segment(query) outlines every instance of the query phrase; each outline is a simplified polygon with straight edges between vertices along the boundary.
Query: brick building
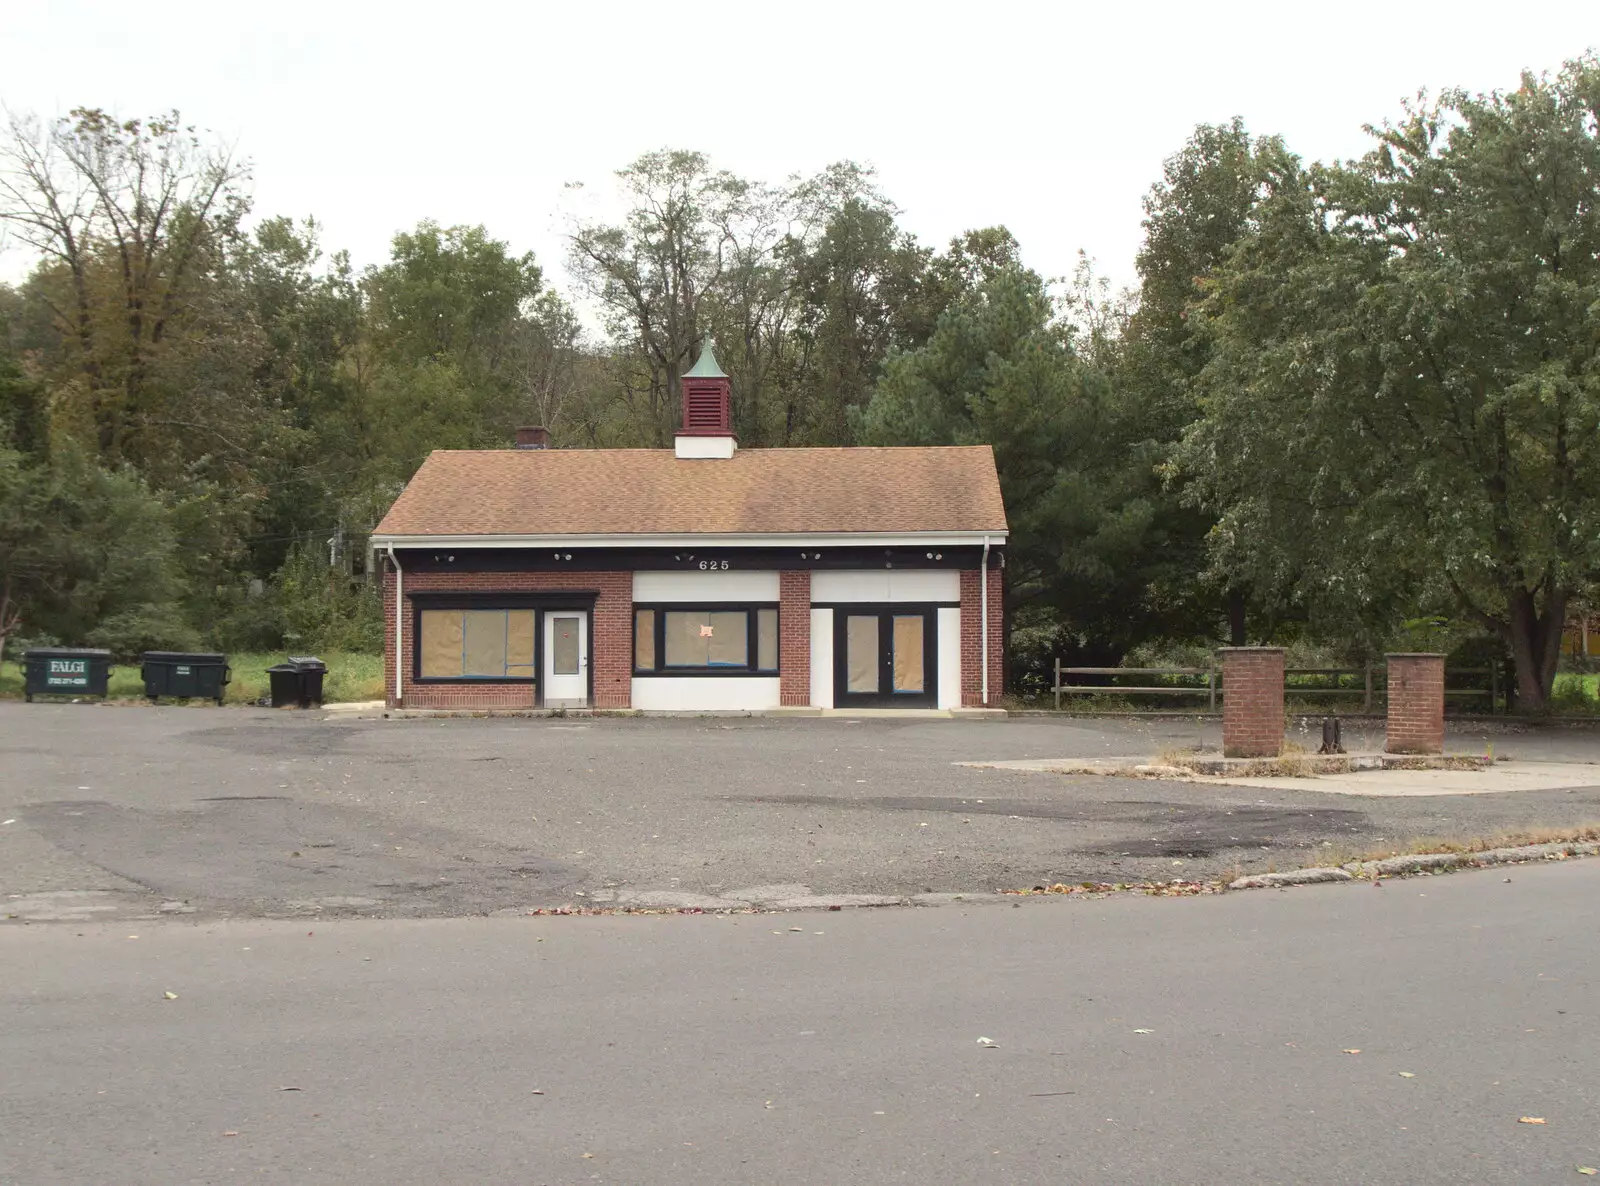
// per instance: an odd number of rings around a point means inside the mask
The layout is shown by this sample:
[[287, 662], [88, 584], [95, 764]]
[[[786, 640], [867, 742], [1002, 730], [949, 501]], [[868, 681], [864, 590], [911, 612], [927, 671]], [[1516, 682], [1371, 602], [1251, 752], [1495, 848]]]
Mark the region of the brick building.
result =
[[739, 450], [730, 427], [729, 385], [708, 345], [683, 382], [684, 423], [672, 450], [552, 450], [542, 429], [519, 430], [517, 449], [434, 452], [373, 533], [384, 576], [388, 702], [391, 707], [456, 708], [596, 707], [691, 711], [874, 707], [962, 708], [995, 704], [1002, 664], [1001, 575], [1008, 526], [989, 447]]

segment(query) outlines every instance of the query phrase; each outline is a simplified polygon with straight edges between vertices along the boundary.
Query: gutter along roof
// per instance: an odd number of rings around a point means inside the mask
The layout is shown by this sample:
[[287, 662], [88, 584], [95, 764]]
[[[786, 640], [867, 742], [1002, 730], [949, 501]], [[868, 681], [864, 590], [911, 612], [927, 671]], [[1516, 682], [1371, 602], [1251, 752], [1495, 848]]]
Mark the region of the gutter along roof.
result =
[[529, 450], [437, 451], [430, 455], [374, 532], [374, 543], [443, 541], [512, 544], [527, 539], [583, 538], [592, 545], [608, 542], [594, 537], [625, 537], [628, 543], [649, 543], [653, 537], [869, 536], [993, 536], [1001, 543], [1008, 529], [991, 448], [986, 445], [922, 448], [793, 448], [740, 450], [730, 459], [678, 459], [672, 450]]

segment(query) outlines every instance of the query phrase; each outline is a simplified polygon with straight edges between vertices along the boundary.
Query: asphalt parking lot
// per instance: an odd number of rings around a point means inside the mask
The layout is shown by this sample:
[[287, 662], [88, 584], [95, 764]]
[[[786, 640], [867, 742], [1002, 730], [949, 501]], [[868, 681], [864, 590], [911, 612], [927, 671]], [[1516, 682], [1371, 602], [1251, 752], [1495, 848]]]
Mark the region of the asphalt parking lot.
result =
[[[1426, 836], [1487, 835], [1600, 820], [1600, 766], [1591, 785], [1503, 794], [1384, 800], [1285, 790], [970, 769], [957, 761], [1154, 754], [1216, 740], [1214, 722], [1065, 720], [957, 721], [570, 718], [338, 721], [253, 709], [111, 707], [3, 702], [0, 717], [0, 912], [16, 921], [153, 915], [446, 917], [621, 900], [644, 904], [803, 900], [806, 896], [986, 893], [1050, 882], [1192, 879], [1308, 863], [1308, 849], [1337, 855]], [[1457, 747], [1586, 761], [1600, 759], [1600, 740], [1590, 733], [1457, 734]]]

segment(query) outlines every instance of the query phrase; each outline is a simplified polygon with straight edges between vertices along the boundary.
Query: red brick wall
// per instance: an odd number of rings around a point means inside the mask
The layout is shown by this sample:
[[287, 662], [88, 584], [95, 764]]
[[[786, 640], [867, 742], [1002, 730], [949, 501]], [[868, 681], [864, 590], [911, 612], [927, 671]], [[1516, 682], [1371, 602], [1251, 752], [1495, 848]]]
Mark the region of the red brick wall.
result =
[[[526, 708], [534, 705], [535, 689], [532, 685], [490, 682], [467, 684], [414, 684], [411, 675], [414, 646], [411, 595], [416, 592], [539, 592], [565, 589], [598, 590], [589, 649], [593, 680], [593, 705], [598, 708], [624, 708], [630, 705], [632, 658], [632, 574], [628, 572], [445, 572], [413, 573], [404, 573], [405, 613], [404, 708]], [[384, 578], [386, 641], [386, 702], [394, 708], [395, 626], [394, 574], [387, 571]]]
[[[980, 617], [981, 613], [981, 570], [963, 570], [960, 574], [962, 705], [967, 706], [982, 706]], [[1002, 578], [998, 566], [988, 569], [989, 706], [997, 706], [1002, 692], [1004, 638], [1003, 633]]]
[[780, 704], [784, 706], [805, 706], [810, 704], [810, 624], [811, 578], [810, 571], [781, 571], [779, 575], [780, 593], [779, 619], [780, 633], [779, 669], [780, 673]]
[[1444, 733], [1444, 656], [1439, 654], [1387, 654], [1387, 752], [1399, 754], [1442, 754]]
[[1224, 755], [1228, 757], [1277, 757], [1281, 752], [1285, 726], [1284, 700], [1285, 658], [1282, 648], [1222, 648], [1223, 727]]

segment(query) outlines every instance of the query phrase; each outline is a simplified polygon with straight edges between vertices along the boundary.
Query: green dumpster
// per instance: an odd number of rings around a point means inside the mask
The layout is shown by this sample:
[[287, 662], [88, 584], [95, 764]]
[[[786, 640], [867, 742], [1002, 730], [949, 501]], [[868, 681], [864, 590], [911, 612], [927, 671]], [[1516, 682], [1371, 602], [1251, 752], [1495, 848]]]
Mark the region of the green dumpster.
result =
[[225, 687], [231, 680], [231, 672], [224, 654], [167, 652], [152, 651], [143, 653], [141, 670], [145, 696], [154, 702], [162, 697], [210, 699], [222, 705]]
[[25, 700], [31, 703], [35, 695], [58, 695], [106, 697], [112, 656], [109, 650], [81, 648], [35, 648], [27, 651], [23, 657], [25, 676]]

